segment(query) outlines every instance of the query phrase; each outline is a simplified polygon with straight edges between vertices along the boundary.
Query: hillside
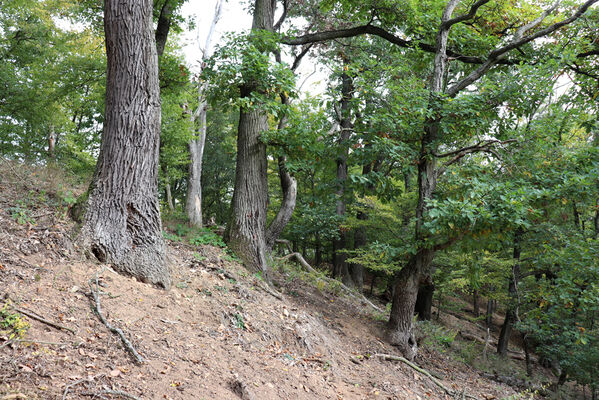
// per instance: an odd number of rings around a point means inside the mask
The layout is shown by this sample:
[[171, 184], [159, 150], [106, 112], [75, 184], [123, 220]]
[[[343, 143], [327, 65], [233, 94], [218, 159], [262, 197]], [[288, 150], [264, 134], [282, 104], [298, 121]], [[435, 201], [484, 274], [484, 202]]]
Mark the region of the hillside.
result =
[[[0, 337], [0, 399], [76, 399], [80, 398], [199, 399], [442, 399], [452, 398], [426, 375], [401, 362], [390, 361], [376, 354], [397, 354], [383, 339], [384, 317], [325, 286], [311, 284], [309, 276], [292, 266], [280, 267], [275, 277], [282, 300], [268, 294], [260, 278], [250, 274], [221, 248], [170, 242], [169, 249], [175, 286], [167, 292], [115, 273], [110, 267], [85, 259], [70, 240], [76, 227], [66, 216], [67, 205], [79, 191], [64, 188], [60, 172], [3, 162], [0, 166], [0, 297], [6, 311], [31, 325], [20, 339], [10, 340], [6, 331]], [[483, 372], [466, 364], [481, 365], [481, 345], [454, 337], [457, 330], [482, 337], [484, 331], [474, 323], [443, 313], [441, 321], [447, 328], [429, 324], [420, 328], [421, 350], [415, 362], [433, 374], [457, 398], [500, 399], [515, 395], [519, 390], [488, 378], [485, 372], [511, 375], [522, 374], [523, 361], [491, 359]], [[120, 329], [145, 361], [138, 364], [116, 334], [111, 333], [92, 310], [96, 305], [91, 292], [98, 289], [101, 311], [109, 323]], [[37, 316], [56, 324], [52, 326], [25, 314]], [[438, 344], [445, 334], [447, 347]]]

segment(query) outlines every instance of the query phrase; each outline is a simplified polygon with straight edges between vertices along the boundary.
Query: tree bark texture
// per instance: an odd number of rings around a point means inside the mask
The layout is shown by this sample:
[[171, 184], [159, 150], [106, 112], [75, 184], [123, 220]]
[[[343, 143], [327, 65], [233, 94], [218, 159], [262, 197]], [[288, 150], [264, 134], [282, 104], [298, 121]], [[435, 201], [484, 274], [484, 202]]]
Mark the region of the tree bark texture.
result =
[[388, 327], [390, 331], [389, 336], [389, 340], [391, 344], [397, 346], [399, 350], [407, 359], [412, 360], [417, 353], [417, 343], [414, 336], [412, 323], [419, 286], [420, 278], [419, 271], [426, 270], [432, 261], [434, 254], [430, 249], [421, 249], [420, 252], [413, 256], [405, 267], [400, 271], [396, 280], [392, 301], [392, 305]]
[[[244, 262], [248, 268], [252, 270], [261, 271], [265, 280], [269, 280], [268, 269], [266, 262], [266, 246], [265, 231], [268, 195], [266, 145], [260, 139], [261, 133], [267, 129], [268, 112], [256, 106], [250, 109], [246, 108], [241, 108], [238, 130], [235, 186], [232, 204], [232, 214], [226, 236], [230, 247]], [[252, 31], [263, 30], [273, 32], [275, 0], [255, 0]], [[241, 88], [241, 97], [248, 97], [255, 88], [252, 82], [248, 82], [245, 86]]]
[[232, 202], [233, 211], [228, 234], [229, 245], [236, 254], [241, 257], [247, 268], [267, 274], [267, 268], [265, 256], [266, 248], [265, 234], [266, 216], [268, 196], [266, 146], [260, 139], [260, 133], [267, 128], [267, 114], [262, 110], [241, 110], [238, 131], [235, 189]]
[[152, 2], [148, 0], [105, 0], [105, 28], [107, 55], [107, 73], [105, 119], [100, 154], [89, 193], [84, 221], [80, 235], [80, 243], [92, 252], [100, 261], [112, 264], [117, 271], [166, 288], [171, 284], [170, 274], [165, 257], [165, 251], [157, 192], [160, 119], [160, 101], [158, 79], [158, 62], [152, 23]]
[[[339, 147], [338, 156], [336, 161], [337, 169], [336, 175], [337, 179], [337, 189], [336, 214], [341, 218], [345, 217], [346, 211], [345, 190], [348, 173], [347, 159], [349, 148], [348, 144], [352, 129], [350, 100], [353, 96], [353, 86], [351, 77], [347, 74], [343, 72], [342, 77], [342, 95], [340, 107], [340, 126]], [[351, 287], [355, 284], [352, 278], [347, 261], [347, 256], [344, 251], [347, 249], [347, 234], [345, 230], [340, 229], [338, 238], [333, 240], [334, 258], [334, 276], [340, 276], [343, 282], [346, 286]]]

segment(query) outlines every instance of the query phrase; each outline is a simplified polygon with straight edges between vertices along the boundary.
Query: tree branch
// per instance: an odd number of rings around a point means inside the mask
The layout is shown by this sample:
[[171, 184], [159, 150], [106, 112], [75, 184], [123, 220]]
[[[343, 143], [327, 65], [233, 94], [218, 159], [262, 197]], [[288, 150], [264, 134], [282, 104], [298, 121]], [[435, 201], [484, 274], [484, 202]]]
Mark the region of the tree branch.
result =
[[558, 3], [556, 3], [551, 7], [543, 12], [539, 17], [530, 23], [525, 25], [518, 30], [513, 40], [508, 44], [492, 51], [484, 62], [467, 76], [455, 84], [447, 90], [447, 94], [451, 97], [455, 97], [459, 92], [480, 78], [492, 67], [500, 62], [508, 52], [534, 40], [552, 33], [560, 28], [573, 22], [582, 16], [588, 9], [592, 5], [598, 2], [599, 0], [589, 0], [580, 6], [572, 16], [529, 35], [521, 37], [525, 32], [537, 26], [556, 8]]
[[448, 20], [442, 23], [441, 29], [448, 29], [452, 26], [458, 23], [466, 21], [472, 19], [476, 14], [479, 8], [483, 5], [489, 2], [491, 0], [480, 0], [472, 5], [468, 13]]
[[[340, 38], [346, 38], [369, 34], [380, 37], [389, 42], [403, 48], [410, 48], [422, 50], [431, 53], [435, 53], [435, 46], [425, 43], [411, 41], [403, 39], [393, 34], [378, 26], [368, 24], [344, 29], [325, 31], [307, 34], [295, 37], [284, 37], [281, 41], [282, 44], [293, 45], [299, 45], [322, 42]], [[471, 64], [482, 64], [485, 60], [479, 57], [464, 55], [448, 49], [447, 54], [452, 59]], [[507, 60], [500, 60], [498, 64], [510, 65], [519, 63], [517, 61]]]

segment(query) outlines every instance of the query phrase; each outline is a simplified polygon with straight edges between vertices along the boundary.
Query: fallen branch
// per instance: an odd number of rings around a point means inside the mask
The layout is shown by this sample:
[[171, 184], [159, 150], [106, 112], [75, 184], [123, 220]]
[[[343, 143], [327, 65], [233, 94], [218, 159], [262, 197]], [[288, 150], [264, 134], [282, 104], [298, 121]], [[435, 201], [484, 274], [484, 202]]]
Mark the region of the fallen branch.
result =
[[53, 327], [60, 330], [65, 330], [71, 332], [72, 334], [76, 334], [76, 331], [73, 329], [51, 321], [43, 317], [39, 316], [35, 314], [31, 311], [21, 308], [15, 307], [13, 307], [14, 310], [33, 319]]
[[220, 267], [215, 266], [195, 261], [196, 262], [192, 262], [192, 265], [196, 264], [200, 267], [222, 274], [225, 277], [233, 280], [238, 281], [238, 279], [236, 275]]
[[456, 392], [448, 388], [436, 378], [428, 371], [420, 367], [403, 357], [387, 354], [375, 354], [376, 358], [377, 357], [383, 358], [385, 360], [398, 361], [402, 362], [417, 371], [426, 376], [436, 385], [440, 388], [448, 395], [454, 397], [469, 398], [474, 400], [478, 400], [478, 398], [469, 395], [465, 393], [465, 391], [460, 392]]
[[134, 400], [140, 400], [142, 399], [138, 397], [129, 393], [123, 391], [117, 390], [108, 389], [107, 387], [104, 387], [102, 391], [99, 392], [99, 394], [107, 394], [115, 396], [118, 396]]
[[23, 343], [40, 344], [49, 345], [66, 346], [70, 344], [71, 343], [59, 342], [40, 341], [36, 340], [16, 339], [12, 339], [11, 342], [19, 343]]
[[98, 274], [96, 274], [95, 281], [96, 289], [95, 291], [92, 285], [92, 279], [91, 277], [88, 283], [90, 288], [91, 294], [95, 303], [96, 304], [92, 303], [92, 308], [98, 316], [103, 324], [113, 333], [119, 336], [122, 342], [125, 347], [134, 357], [137, 362], [141, 364], [145, 362], [145, 360], [135, 349], [129, 340], [125, 336], [122, 330], [114, 327], [107, 321], [102, 313], [99, 295], [98, 290], [99, 292]]
[[[357, 293], [353, 290], [348, 287], [341, 282], [331, 278], [324, 277], [317, 278], [323, 280], [328, 283], [334, 283], [335, 285], [339, 285], [344, 292], [351, 297], [368, 305], [378, 311], [382, 313], [386, 311], [384, 311], [369, 300], [361, 293]], [[300, 253], [295, 252], [287, 255], [277, 259], [283, 261], [288, 261], [293, 258], [295, 258], [303, 268], [312, 273], [318, 273], [303, 257]]]

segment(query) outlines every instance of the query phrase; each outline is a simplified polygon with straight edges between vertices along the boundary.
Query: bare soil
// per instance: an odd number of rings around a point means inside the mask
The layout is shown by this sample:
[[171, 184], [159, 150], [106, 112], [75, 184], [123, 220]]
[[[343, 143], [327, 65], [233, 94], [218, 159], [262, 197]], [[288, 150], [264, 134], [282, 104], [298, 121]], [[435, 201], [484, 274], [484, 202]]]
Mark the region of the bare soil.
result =
[[[264, 283], [219, 248], [169, 243], [174, 286], [170, 291], [164, 291], [115, 273], [110, 267], [84, 258], [71, 241], [76, 229], [60, 205], [60, 193], [51, 186], [52, 177], [36, 177], [36, 170], [20, 170], [4, 163], [0, 168], [0, 305], [7, 303], [74, 330], [75, 334], [25, 316], [30, 326], [22, 342], [8, 342], [7, 335], [0, 338], [0, 399], [79, 399], [83, 398], [200, 399], [444, 399], [450, 398], [426, 376], [404, 364], [375, 357], [377, 353], [396, 354], [395, 349], [384, 341], [384, 325], [370, 310], [350, 299], [317, 288], [296, 276], [283, 273], [274, 276], [284, 300], [275, 298], [263, 289]], [[438, 376], [446, 388], [482, 399], [501, 399], [517, 393], [512, 388], [481, 376], [478, 371], [440, 351], [423, 347], [415, 362]], [[109, 331], [94, 312], [89, 283], [98, 277], [102, 311], [111, 324], [121, 329], [146, 362], [137, 364], [119, 338]], [[468, 329], [477, 329], [474, 323]]]

